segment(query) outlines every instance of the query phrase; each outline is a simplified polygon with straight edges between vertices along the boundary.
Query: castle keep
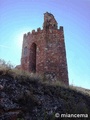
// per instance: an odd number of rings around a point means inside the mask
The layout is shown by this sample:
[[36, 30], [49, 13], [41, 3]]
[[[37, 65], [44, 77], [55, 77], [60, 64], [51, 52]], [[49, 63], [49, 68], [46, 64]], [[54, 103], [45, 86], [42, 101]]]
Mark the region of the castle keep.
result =
[[69, 84], [68, 81], [68, 75], [67, 66], [66, 55], [64, 39], [64, 33], [62, 25], [58, 30], [58, 24], [54, 17], [51, 13], [46, 12], [44, 15], [44, 18], [43, 29], [38, 28], [37, 31], [33, 30], [32, 30], [31, 34], [29, 31], [27, 34], [24, 34], [23, 39], [22, 53], [21, 62], [21, 68], [30, 72], [36, 72], [36, 73], [45, 75], [48, 79], [53, 81], [58, 80], [62, 81], [63, 82], [67, 85]]

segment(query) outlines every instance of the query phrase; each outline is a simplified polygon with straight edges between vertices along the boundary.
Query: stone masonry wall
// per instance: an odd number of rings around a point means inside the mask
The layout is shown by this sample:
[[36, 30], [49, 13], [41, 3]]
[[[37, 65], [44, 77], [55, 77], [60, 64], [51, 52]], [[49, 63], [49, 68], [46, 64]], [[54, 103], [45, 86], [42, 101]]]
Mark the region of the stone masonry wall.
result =
[[30, 72], [34, 72], [45, 75], [47, 78], [48, 79], [54, 81], [59, 80], [63, 82], [67, 85], [69, 84], [68, 79], [68, 73], [67, 66], [66, 55], [64, 39], [64, 34], [63, 27], [60, 27], [58, 30], [57, 22], [52, 14], [51, 14], [47, 12], [44, 14], [44, 18], [43, 29], [38, 28], [37, 31], [33, 30], [32, 31], [31, 33], [24, 34], [23, 39], [22, 53], [21, 64], [21, 68]]

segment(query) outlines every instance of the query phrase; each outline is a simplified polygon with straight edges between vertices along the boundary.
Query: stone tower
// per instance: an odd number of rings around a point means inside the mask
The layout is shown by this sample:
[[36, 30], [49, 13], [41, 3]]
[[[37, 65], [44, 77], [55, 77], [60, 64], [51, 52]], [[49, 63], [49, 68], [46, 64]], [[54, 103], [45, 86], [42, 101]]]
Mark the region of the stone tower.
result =
[[48, 79], [53, 81], [58, 80], [59, 80], [66, 84], [67, 85], [69, 84], [68, 77], [67, 63], [66, 59], [66, 55], [64, 39], [64, 33], [62, 25], [58, 30], [58, 26], [57, 22], [54, 17], [51, 13], [46, 12], [44, 15], [44, 18], [43, 29], [38, 28], [37, 31], [33, 30], [32, 30], [31, 34], [29, 31], [27, 34], [24, 34], [23, 39], [22, 53], [21, 62], [21, 68], [30, 72], [36, 72], [36, 73], [45, 75]]

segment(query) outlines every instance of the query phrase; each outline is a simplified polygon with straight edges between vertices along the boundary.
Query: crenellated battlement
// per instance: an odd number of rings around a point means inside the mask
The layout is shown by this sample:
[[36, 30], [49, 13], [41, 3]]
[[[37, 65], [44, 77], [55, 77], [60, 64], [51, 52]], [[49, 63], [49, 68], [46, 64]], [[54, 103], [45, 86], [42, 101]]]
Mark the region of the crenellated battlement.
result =
[[30, 35], [31, 33], [32, 32], [28, 32], [27, 35]]
[[43, 31], [41, 29], [40, 27], [38, 28], [36, 29], [38, 30], [32, 30], [32, 34], [37, 34]]
[[36, 31], [34, 30], [33, 29], [31, 33], [34, 34], [35, 34]]
[[61, 31], [63, 31], [63, 26], [60, 26], [59, 29]]
[[23, 36], [23, 38], [26, 38], [27, 36], [26, 32]]
[[40, 32], [41, 30], [40, 26], [38, 29], [37, 27], [37, 32]]
[[42, 31], [40, 27], [36, 29], [38, 30], [37, 31], [34, 29], [30, 32], [24, 34], [23, 37], [26, 38], [31, 35], [34, 35], [39, 33], [43, 31], [43, 29]]
[[[24, 34], [23, 37], [26, 39], [28, 36], [37, 35], [43, 32], [43, 34], [45, 30], [40, 28], [41, 27], [37, 28], [37, 30], [34, 29], [30, 32]], [[59, 29], [53, 29], [50, 27], [48, 32], [52, 33], [56, 31], [56, 32], [63, 31], [63, 26], [60, 26]]]

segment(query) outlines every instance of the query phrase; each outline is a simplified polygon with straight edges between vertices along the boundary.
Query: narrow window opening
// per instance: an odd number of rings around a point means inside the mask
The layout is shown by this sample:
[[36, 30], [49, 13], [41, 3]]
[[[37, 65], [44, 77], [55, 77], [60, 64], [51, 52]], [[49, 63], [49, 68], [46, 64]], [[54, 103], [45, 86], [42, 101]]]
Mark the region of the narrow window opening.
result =
[[30, 53], [30, 71], [35, 73], [36, 71], [36, 51], [37, 47], [35, 43], [34, 42], [31, 46]]
[[24, 49], [24, 55], [27, 55], [27, 45]]

